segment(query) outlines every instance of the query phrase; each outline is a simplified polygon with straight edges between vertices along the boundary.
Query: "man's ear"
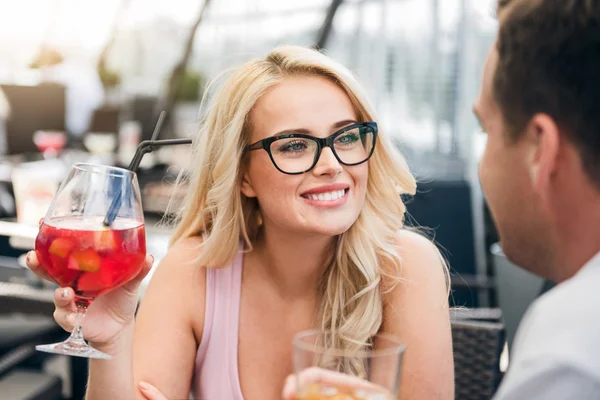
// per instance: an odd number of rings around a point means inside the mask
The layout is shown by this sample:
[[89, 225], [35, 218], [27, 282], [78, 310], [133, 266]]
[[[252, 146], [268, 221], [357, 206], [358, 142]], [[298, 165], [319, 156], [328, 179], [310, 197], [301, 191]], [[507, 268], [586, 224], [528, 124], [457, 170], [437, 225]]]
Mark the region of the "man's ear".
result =
[[252, 185], [248, 172], [245, 172], [242, 178], [241, 186], [241, 190], [242, 194], [249, 198], [255, 198], [256, 194]]
[[558, 165], [560, 149], [560, 130], [558, 126], [552, 118], [545, 114], [537, 114], [532, 118], [525, 131], [526, 158], [527, 166], [533, 189], [541, 198], [546, 198], [551, 195], [550, 187]]

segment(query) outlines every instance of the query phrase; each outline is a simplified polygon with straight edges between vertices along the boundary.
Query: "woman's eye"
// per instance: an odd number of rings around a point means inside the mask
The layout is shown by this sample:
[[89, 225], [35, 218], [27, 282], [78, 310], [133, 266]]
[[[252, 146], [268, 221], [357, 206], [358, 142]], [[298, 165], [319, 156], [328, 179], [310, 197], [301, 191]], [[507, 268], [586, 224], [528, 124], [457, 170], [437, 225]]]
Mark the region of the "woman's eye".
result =
[[356, 134], [348, 134], [338, 138], [338, 140], [337, 141], [342, 144], [349, 144], [357, 142], [359, 140], [359, 136]]
[[289, 151], [294, 151], [292, 152], [301, 151], [305, 149], [306, 149], [306, 144], [303, 142], [291, 142], [281, 146], [280, 151], [284, 152]]

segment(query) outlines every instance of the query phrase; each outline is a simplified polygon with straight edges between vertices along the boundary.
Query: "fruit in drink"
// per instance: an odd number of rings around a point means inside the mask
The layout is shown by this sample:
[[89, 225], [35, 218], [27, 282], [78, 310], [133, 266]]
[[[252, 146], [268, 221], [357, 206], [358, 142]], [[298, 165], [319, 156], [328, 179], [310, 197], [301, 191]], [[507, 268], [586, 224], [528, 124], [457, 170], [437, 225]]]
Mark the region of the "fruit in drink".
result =
[[145, 235], [143, 224], [134, 220], [116, 219], [110, 228], [103, 227], [101, 217], [67, 217], [56, 219], [45, 219], [36, 240], [36, 253], [42, 268], [62, 286], [73, 288], [79, 301], [88, 301], [127, 282], [138, 274], [144, 262], [146, 250]]

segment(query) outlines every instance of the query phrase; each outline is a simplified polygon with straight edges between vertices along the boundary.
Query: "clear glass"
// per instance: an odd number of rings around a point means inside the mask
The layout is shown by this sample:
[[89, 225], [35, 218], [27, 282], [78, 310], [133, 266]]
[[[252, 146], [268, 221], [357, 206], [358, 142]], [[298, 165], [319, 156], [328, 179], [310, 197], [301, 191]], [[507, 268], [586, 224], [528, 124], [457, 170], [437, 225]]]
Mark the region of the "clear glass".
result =
[[[146, 255], [146, 245], [143, 214], [139, 189], [135, 173], [124, 169], [90, 164], [76, 164], [71, 169], [67, 177], [62, 183], [48, 210], [36, 239], [36, 254], [43, 269], [62, 287], [71, 287], [75, 292], [75, 302], [77, 306], [77, 317], [71, 336], [63, 343], [35, 346], [38, 351], [91, 358], [109, 359], [110, 356], [91, 347], [84, 340], [82, 333], [82, 324], [88, 307], [96, 297], [106, 293], [124, 284], [140, 272]], [[102, 223], [115, 199], [117, 200], [116, 216], [108, 228]]]
[[33, 138], [34, 143], [42, 153], [44, 158], [48, 159], [56, 157], [60, 152], [66, 143], [67, 139], [66, 134], [61, 131], [35, 131]]
[[343, 350], [340, 344], [341, 338], [337, 338], [329, 331], [312, 330], [299, 333], [293, 339], [293, 353], [296, 382], [296, 399], [301, 400], [390, 400], [398, 398], [402, 360], [406, 345], [397, 337], [389, 334], [378, 334], [373, 337], [371, 346], [354, 349], [347, 348]]

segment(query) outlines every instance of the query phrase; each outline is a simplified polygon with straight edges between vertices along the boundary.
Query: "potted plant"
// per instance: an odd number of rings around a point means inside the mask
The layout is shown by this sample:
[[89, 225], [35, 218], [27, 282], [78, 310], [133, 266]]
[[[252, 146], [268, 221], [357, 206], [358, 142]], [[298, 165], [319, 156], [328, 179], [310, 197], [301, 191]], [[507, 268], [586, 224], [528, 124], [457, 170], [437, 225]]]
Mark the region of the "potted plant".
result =
[[194, 133], [197, 128], [198, 117], [200, 102], [202, 97], [205, 81], [204, 74], [190, 69], [186, 69], [181, 76], [180, 81], [175, 93], [175, 102], [173, 110], [172, 128], [176, 137], [188, 137]]

